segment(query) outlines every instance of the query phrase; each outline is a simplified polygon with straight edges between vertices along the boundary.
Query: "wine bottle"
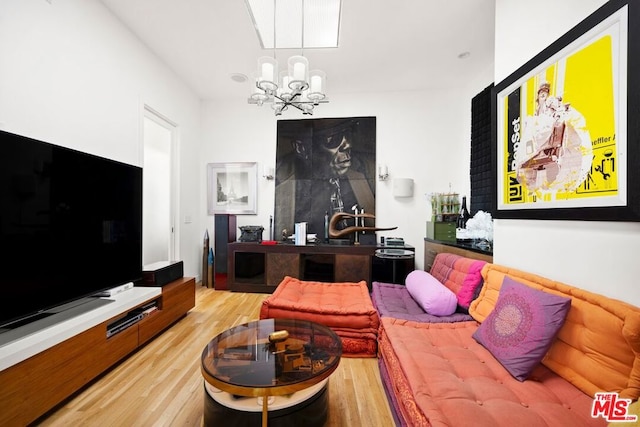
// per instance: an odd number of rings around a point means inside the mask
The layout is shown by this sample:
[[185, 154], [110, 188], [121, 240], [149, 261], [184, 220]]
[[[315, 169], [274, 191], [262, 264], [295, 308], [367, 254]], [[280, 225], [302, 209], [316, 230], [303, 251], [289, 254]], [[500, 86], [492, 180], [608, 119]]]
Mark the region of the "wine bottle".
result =
[[462, 202], [458, 218], [457, 224], [458, 228], [465, 228], [466, 226], [467, 220], [468, 220], [470, 216], [466, 203], [466, 196], [462, 196]]

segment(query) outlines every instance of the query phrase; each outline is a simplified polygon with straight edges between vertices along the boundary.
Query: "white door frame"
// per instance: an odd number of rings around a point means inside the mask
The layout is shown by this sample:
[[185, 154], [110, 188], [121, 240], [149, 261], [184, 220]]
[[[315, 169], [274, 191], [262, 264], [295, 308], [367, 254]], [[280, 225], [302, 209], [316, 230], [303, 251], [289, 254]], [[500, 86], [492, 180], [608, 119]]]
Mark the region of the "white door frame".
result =
[[179, 182], [180, 178], [179, 169], [179, 134], [177, 124], [148, 105], [144, 104], [143, 109], [143, 115], [141, 119], [141, 134], [143, 157], [144, 155], [144, 119], [146, 118], [151, 120], [170, 131], [171, 135], [170, 160], [170, 201], [170, 225], [169, 246], [168, 250], [169, 256], [169, 261], [181, 259], [180, 254], [179, 235], [180, 237], [179, 221], [176, 220], [179, 214]]

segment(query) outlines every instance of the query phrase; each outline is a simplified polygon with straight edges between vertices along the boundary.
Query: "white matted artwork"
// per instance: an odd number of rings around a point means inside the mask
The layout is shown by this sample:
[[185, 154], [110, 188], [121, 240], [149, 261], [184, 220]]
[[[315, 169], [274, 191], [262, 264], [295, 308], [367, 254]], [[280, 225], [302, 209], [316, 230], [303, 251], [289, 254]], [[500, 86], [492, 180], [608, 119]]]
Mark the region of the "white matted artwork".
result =
[[257, 162], [233, 162], [231, 163], [207, 163], [208, 211], [208, 215], [221, 214], [257, 214]]

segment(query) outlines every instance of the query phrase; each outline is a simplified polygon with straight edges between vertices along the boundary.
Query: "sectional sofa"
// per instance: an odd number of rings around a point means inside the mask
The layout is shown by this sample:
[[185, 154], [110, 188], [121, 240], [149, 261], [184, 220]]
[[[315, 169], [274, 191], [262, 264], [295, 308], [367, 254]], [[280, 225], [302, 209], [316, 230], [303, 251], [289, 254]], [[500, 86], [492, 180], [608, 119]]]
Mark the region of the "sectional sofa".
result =
[[532, 274], [494, 264], [482, 264], [448, 255], [436, 261], [431, 271], [458, 299], [464, 281], [475, 292], [467, 314], [463, 303], [450, 316], [433, 316], [417, 310], [416, 300], [400, 285], [373, 283], [372, 300], [380, 315], [380, 327], [378, 335], [378, 353], [381, 375], [397, 424], [404, 426], [591, 426], [606, 425], [611, 406], [605, 400], [594, 406], [595, 393], [612, 392], [623, 408], [640, 397], [640, 309], [629, 304]]

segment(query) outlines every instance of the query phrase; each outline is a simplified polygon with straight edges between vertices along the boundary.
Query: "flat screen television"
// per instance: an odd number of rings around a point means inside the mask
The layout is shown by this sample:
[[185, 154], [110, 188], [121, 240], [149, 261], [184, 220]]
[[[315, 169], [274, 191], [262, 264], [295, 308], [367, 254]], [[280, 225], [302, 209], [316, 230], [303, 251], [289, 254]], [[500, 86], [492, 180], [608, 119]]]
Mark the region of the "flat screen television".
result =
[[0, 329], [10, 328], [51, 309], [139, 279], [142, 274], [142, 168], [11, 133], [0, 131], [0, 245], [3, 254], [0, 271]]

